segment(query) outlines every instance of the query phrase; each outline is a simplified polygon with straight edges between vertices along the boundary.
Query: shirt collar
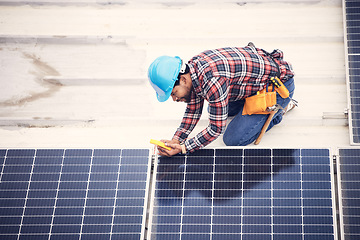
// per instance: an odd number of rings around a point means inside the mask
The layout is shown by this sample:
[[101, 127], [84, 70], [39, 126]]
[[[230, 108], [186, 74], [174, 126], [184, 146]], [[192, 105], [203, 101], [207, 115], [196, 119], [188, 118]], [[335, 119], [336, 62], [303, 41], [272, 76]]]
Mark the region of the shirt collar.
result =
[[190, 70], [190, 74], [192, 81], [192, 86], [197, 96], [198, 95], [202, 95], [202, 90], [200, 82], [197, 71], [196, 70], [192, 63], [188, 63], [189, 68]]

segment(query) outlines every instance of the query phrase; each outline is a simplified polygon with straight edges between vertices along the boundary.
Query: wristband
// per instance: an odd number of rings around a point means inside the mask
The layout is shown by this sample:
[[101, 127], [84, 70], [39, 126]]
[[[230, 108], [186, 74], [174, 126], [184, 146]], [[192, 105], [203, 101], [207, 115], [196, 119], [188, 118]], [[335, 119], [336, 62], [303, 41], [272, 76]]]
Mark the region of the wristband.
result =
[[181, 148], [182, 154], [186, 154], [186, 148], [184, 144], [180, 144]]

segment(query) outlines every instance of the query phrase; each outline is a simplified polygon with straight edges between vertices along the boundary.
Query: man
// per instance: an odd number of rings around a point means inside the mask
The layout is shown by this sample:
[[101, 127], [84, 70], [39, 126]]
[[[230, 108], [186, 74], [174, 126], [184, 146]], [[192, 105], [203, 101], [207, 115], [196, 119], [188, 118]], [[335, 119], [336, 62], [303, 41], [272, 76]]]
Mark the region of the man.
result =
[[[290, 98], [283, 99], [277, 93], [277, 103], [284, 108], [288, 105], [295, 89], [293, 78], [294, 74], [291, 64], [283, 60], [283, 52], [275, 49], [271, 54], [250, 44], [243, 48], [231, 47], [209, 50], [203, 52], [193, 57], [188, 63], [184, 63], [179, 57], [160, 56], [150, 66], [148, 72], [149, 81], [156, 92], [158, 100], [162, 102], [172, 97], [173, 101], [187, 103], [185, 114], [179, 127], [171, 140], [162, 140], [171, 150], [158, 147], [159, 155], [170, 156], [180, 153], [193, 152], [207, 145], [216, 139], [219, 135], [224, 133], [223, 140], [227, 146], [245, 146], [256, 140], [268, 116], [263, 114], [243, 115], [244, 99], [255, 94], [267, 86], [271, 77], [278, 76], [290, 92]], [[187, 138], [200, 119], [205, 99], [209, 102], [209, 125], [194, 137]], [[281, 122], [284, 111], [278, 111], [273, 118], [267, 130], [271, 129], [275, 125]], [[226, 129], [226, 121], [229, 116], [236, 116], [229, 124]]]

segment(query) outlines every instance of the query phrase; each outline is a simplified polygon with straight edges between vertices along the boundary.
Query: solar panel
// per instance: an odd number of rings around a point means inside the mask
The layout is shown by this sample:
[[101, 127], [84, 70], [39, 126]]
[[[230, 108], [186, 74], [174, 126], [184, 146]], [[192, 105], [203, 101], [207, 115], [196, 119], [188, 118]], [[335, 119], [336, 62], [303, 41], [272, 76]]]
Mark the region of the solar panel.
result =
[[360, 149], [339, 149], [339, 159], [337, 167], [338, 171], [340, 203], [340, 222], [342, 230], [342, 240], [347, 240], [360, 239]]
[[344, 0], [343, 7], [344, 7], [345, 37], [345, 50], [347, 57], [346, 61], [347, 61], [346, 67], [347, 71], [346, 73], [347, 77], [348, 95], [350, 100], [349, 103], [349, 116], [350, 138], [352, 144], [360, 144], [360, 2], [357, 0]]
[[334, 203], [332, 196], [333, 182], [332, 165], [328, 149], [205, 149], [192, 154], [168, 158], [160, 157], [156, 163], [152, 191], [153, 201], [151, 206], [148, 239], [155, 240], [170, 239], [175, 240], [179, 239], [214, 240], [271, 240], [332, 240], [337, 239]]
[[64, 239], [68, 240], [89, 239], [103, 240], [112, 239], [123, 239], [136, 240], [143, 239], [145, 229], [146, 211], [151, 160], [148, 149], [10, 149], [8, 150], [0, 150], [0, 165], [1, 169], [0, 181], [0, 239], [5, 240], [15, 239], [20, 240], [34, 239], [39, 240], [45, 239], [50, 240]]

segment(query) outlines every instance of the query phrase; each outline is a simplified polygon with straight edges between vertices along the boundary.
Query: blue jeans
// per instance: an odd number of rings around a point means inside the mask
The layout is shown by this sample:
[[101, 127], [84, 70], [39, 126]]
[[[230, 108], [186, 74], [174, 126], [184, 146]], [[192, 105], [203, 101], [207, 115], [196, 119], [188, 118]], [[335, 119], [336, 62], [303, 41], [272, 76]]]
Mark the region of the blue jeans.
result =
[[[233, 120], [229, 124], [224, 134], [223, 139], [224, 143], [228, 146], [245, 146], [251, 143], [256, 140], [260, 133], [263, 126], [267, 119], [269, 115], [260, 114], [246, 115], [242, 115], [245, 100], [238, 101], [229, 103], [229, 116], [235, 116]], [[274, 116], [267, 130], [267, 131], [271, 129], [274, 125], [279, 124], [282, 120], [282, 110], [279, 110]], [[294, 79], [292, 78], [285, 82], [284, 84], [289, 91], [291, 97], [293, 96], [295, 88]], [[290, 101], [290, 98], [282, 99], [277, 92], [277, 104], [280, 104], [284, 109]]]

